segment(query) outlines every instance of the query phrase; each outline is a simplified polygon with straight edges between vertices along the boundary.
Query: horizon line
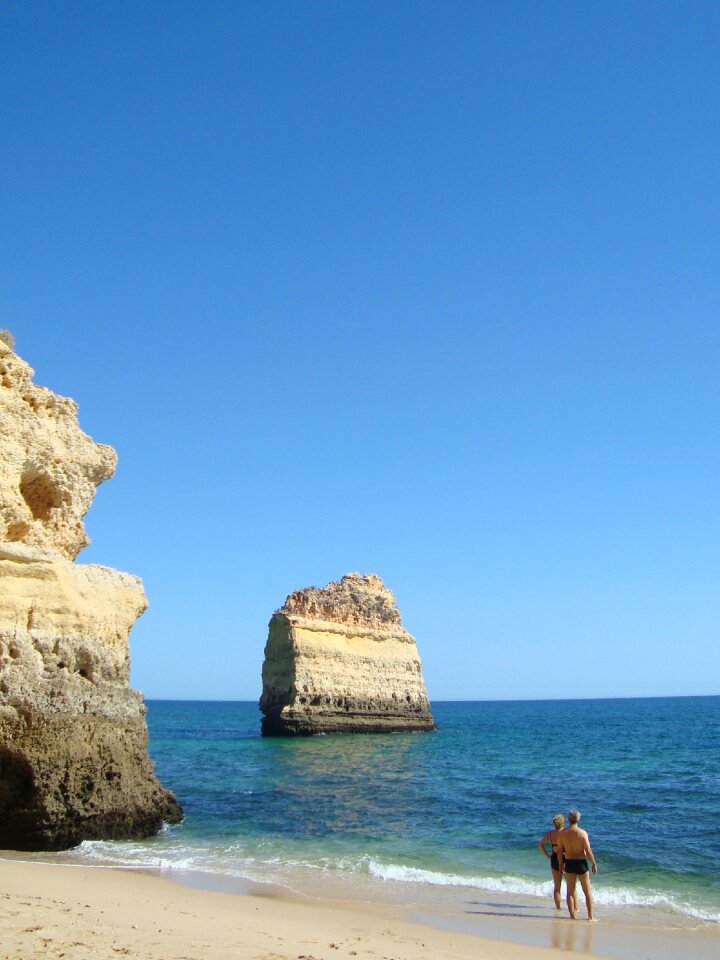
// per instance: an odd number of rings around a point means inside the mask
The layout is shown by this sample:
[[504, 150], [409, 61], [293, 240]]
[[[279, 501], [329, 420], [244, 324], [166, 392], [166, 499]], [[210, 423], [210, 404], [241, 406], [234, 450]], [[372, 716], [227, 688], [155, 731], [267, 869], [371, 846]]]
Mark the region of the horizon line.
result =
[[[720, 693], [707, 693], [705, 694], [668, 694], [579, 697], [547, 698], [507, 698], [485, 699], [442, 699], [430, 700], [430, 704], [457, 703], [547, 703], [612, 701], [619, 700], [645, 700], [719, 698]], [[233, 703], [258, 704], [260, 699], [236, 699], [205, 697], [155, 697], [142, 695], [145, 701], [164, 702], [211, 703]]]

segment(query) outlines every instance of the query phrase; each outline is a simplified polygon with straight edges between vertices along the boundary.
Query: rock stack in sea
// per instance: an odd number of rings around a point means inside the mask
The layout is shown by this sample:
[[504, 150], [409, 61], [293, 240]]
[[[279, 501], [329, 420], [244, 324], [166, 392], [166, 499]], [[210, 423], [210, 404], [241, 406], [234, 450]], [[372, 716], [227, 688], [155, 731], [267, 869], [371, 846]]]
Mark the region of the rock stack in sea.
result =
[[76, 564], [75, 557], [89, 542], [82, 522], [99, 484], [113, 475], [117, 459], [112, 447], [96, 443], [78, 427], [76, 403], [32, 383], [33, 370], [0, 339], [0, 848], [23, 850], [63, 850], [85, 839], [138, 838], [154, 835], [165, 821], [178, 822], [183, 814], [174, 796], [159, 784], [147, 753], [146, 711], [141, 695], [129, 689], [128, 633], [148, 605], [139, 578], [103, 566]]
[[260, 704], [264, 736], [305, 735], [320, 733], [371, 733], [401, 731], [426, 731], [434, 728], [415, 639], [403, 627], [393, 594], [375, 574], [350, 573], [322, 588], [309, 587], [292, 593], [270, 620], [262, 674], [263, 688]]

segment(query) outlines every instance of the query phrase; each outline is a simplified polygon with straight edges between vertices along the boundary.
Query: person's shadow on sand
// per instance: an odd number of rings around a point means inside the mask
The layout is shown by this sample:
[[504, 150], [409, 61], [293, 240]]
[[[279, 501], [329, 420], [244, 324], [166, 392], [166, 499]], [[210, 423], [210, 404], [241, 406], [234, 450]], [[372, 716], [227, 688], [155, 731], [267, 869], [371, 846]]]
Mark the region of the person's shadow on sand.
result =
[[549, 920], [554, 918], [541, 913], [529, 912], [535, 910], [535, 907], [528, 905], [499, 903], [486, 901], [469, 901], [468, 905], [474, 907], [485, 907], [494, 909], [467, 909], [465, 912], [469, 914], [493, 916], [502, 916], [526, 918]]

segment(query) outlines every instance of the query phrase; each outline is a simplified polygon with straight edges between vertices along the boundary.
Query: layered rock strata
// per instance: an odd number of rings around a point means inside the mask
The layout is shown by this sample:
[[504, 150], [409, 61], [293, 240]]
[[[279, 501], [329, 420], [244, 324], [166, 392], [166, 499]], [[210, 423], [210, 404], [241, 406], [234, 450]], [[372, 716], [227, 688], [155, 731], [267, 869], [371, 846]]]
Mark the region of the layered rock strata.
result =
[[323, 588], [309, 588], [293, 592], [270, 620], [262, 674], [263, 690], [260, 702], [263, 735], [268, 736], [345, 732], [427, 731], [434, 728], [415, 639], [403, 628], [394, 596], [377, 575], [350, 573]]
[[76, 404], [32, 383], [33, 371], [0, 340], [0, 848], [24, 850], [65, 849], [85, 839], [136, 838], [153, 835], [165, 821], [176, 822], [183, 816], [175, 798], [158, 783], [148, 756], [145, 710], [141, 695], [129, 689], [128, 632], [148, 605], [139, 578], [101, 566], [74, 564], [73, 559], [88, 541], [82, 521], [99, 483], [113, 475], [116, 457], [112, 448], [95, 443], [78, 427]]

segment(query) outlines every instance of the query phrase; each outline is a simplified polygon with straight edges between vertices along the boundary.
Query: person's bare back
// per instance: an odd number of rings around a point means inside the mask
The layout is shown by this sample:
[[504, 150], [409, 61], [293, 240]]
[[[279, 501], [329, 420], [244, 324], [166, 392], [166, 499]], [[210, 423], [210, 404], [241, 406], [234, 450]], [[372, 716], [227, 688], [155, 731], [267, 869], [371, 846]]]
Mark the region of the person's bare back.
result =
[[575, 891], [578, 878], [585, 896], [589, 920], [593, 921], [593, 901], [590, 880], [588, 859], [592, 867], [592, 874], [597, 873], [597, 866], [587, 832], [579, 827], [580, 812], [572, 809], [569, 814], [569, 827], [557, 833], [557, 853], [561, 863], [563, 856], [567, 893], [567, 904], [571, 918], [575, 919], [577, 908]]
[[563, 831], [557, 833], [561, 840], [561, 845], [560, 849], [564, 852], [566, 858], [575, 859], [580, 859], [588, 857], [591, 852], [588, 834], [576, 824], [571, 824]]

